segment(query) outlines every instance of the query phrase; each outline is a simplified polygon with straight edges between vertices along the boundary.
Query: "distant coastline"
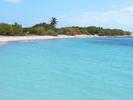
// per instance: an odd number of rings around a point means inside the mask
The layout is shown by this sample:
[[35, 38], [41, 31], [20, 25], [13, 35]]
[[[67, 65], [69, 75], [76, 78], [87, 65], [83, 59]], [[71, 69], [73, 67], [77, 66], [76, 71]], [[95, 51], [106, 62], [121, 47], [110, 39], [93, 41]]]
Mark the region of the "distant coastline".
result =
[[132, 35], [118, 36], [105, 36], [91, 35], [73, 35], [75, 36], [65, 35], [51, 36], [44, 36], [32, 35], [30, 36], [0, 36], [0, 44], [5, 44], [14, 42], [25, 41], [31, 41], [42, 40], [57, 39], [62, 39], [77, 38], [114, 38], [112, 37], [121, 38], [125, 38], [123, 37], [127, 38], [126, 37], [132, 38], [133, 36]]
[[9, 36], [27, 36], [32, 35], [49, 36], [54, 36], [65, 35], [70, 36], [81, 35], [85, 35], [83, 34], [91, 36], [93, 36], [91, 35], [96, 36], [122, 36], [129, 35], [133, 34], [131, 32], [120, 29], [116, 29], [115, 27], [115, 29], [99, 27], [95, 26], [88, 26], [84, 27], [78, 26], [70, 26], [57, 28], [58, 20], [54, 17], [52, 17], [50, 21], [51, 22], [42, 22], [38, 24], [36, 24], [30, 27], [24, 27], [20, 24], [16, 23], [12, 24], [4, 23], [0, 23], [0, 35]]
[[51, 39], [57, 39], [74, 38], [95, 38], [112, 37], [132, 37], [132, 33], [131, 32], [119, 29], [111, 29], [99, 27], [94, 26], [82, 27], [77, 26], [73, 26], [58, 28], [56, 26], [58, 21], [57, 20], [55, 17], [52, 17], [49, 23], [44, 22], [37, 24], [34, 25], [30, 27], [26, 27], [26, 28], [21, 25], [17, 23], [12, 24], [4, 23], [0, 23], [0, 44], [5, 44], [13, 42], [24, 41], [44, 40]]

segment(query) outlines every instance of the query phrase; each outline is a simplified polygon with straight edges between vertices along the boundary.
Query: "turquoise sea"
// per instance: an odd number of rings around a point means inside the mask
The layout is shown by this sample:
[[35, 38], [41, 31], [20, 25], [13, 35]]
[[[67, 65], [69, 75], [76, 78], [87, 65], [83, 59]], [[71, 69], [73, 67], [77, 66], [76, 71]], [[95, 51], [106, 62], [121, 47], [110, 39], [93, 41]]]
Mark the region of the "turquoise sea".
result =
[[133, 100], [133, 38], [87, 38], [85, 39], [66, 39], [48, 40], [40, 41], [24, 42], [12, 43], [4, 45], [0, 45], [0, 100]]

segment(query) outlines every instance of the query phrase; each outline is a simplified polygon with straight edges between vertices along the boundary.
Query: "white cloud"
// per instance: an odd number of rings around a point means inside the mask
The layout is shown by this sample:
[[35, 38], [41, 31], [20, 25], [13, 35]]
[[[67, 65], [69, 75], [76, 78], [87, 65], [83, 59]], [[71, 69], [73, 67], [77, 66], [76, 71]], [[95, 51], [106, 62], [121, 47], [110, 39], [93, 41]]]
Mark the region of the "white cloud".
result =
[[133, 6], [128, 6], [130, 7], [126, 7], [123, 9], [125, 12], [132, 13], [133, 13]]
[[22, 2], [22, 0], [5, 0], [8, 2], [17, 4]]
[[81, 26], [94, 25], [106, 27], [119, 28], [130, 29], [133, 25], [133, 6], [128, 6], [130, 7], [125, 7], [121, 9], [117, 10], [112, 10], [101, 12], [85, 12], [78, 15], [75, 15], [65, 16], [59, 19], [62, 21], [63, 21], [68, 24], [70, 23], [71, 24], [79, 25]]

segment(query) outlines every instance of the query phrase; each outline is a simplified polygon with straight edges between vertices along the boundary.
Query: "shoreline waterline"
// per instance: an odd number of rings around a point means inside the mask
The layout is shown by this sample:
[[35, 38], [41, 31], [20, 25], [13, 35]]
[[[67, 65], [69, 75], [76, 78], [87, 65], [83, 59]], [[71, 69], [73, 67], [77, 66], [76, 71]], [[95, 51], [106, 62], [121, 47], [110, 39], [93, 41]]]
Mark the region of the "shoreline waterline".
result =
[[57, 39], [62, 39], [77, 38], [101, 38], [108, 37], [106, 38], [113, 37], [120, 37], [118, 38], [125, 37], [129, 37], [129, 38], [133, 37], [132, 35], [126, 36], [128, 35], [124, 36], [105, 36], [91, 35], [77, 35], [73, 36], [65, 35], [51, 36], [42, 36], [32, 35], [30, 36], [0, 36], [0, 44], [5, 44], [14, 42], [27, 41], [42, 40]]

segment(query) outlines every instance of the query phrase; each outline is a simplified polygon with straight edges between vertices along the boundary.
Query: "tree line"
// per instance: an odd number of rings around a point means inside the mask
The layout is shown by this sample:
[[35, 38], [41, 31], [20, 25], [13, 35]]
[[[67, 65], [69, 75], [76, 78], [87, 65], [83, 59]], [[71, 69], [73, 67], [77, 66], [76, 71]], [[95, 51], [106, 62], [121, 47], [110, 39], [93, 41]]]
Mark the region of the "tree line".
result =
[[106, 36], [110, 36], [127, 35], [131, 35], [131, 32], [122, 30], [120, 29], [107, 29], [100, 27], [92, 26], [86, 27], [82, 27], [74, 26], [70, 27], [56, 28], [57, 22], [58, 22], [56, 18], [52, 17], [54, 18], [51, 18], [50, 23], [45, 23], [47, 22], [40, 23], [28, 28], [23, 28], [22, 25], [18, 24], [19, 23], [10, 24], [4, 23], [0, 23], [0, 35], [10, 36], [14, 36], [31, 35], [49, 35], [53, 36], [62, 35], [83, 35], [81, 34], [92, 35]]

